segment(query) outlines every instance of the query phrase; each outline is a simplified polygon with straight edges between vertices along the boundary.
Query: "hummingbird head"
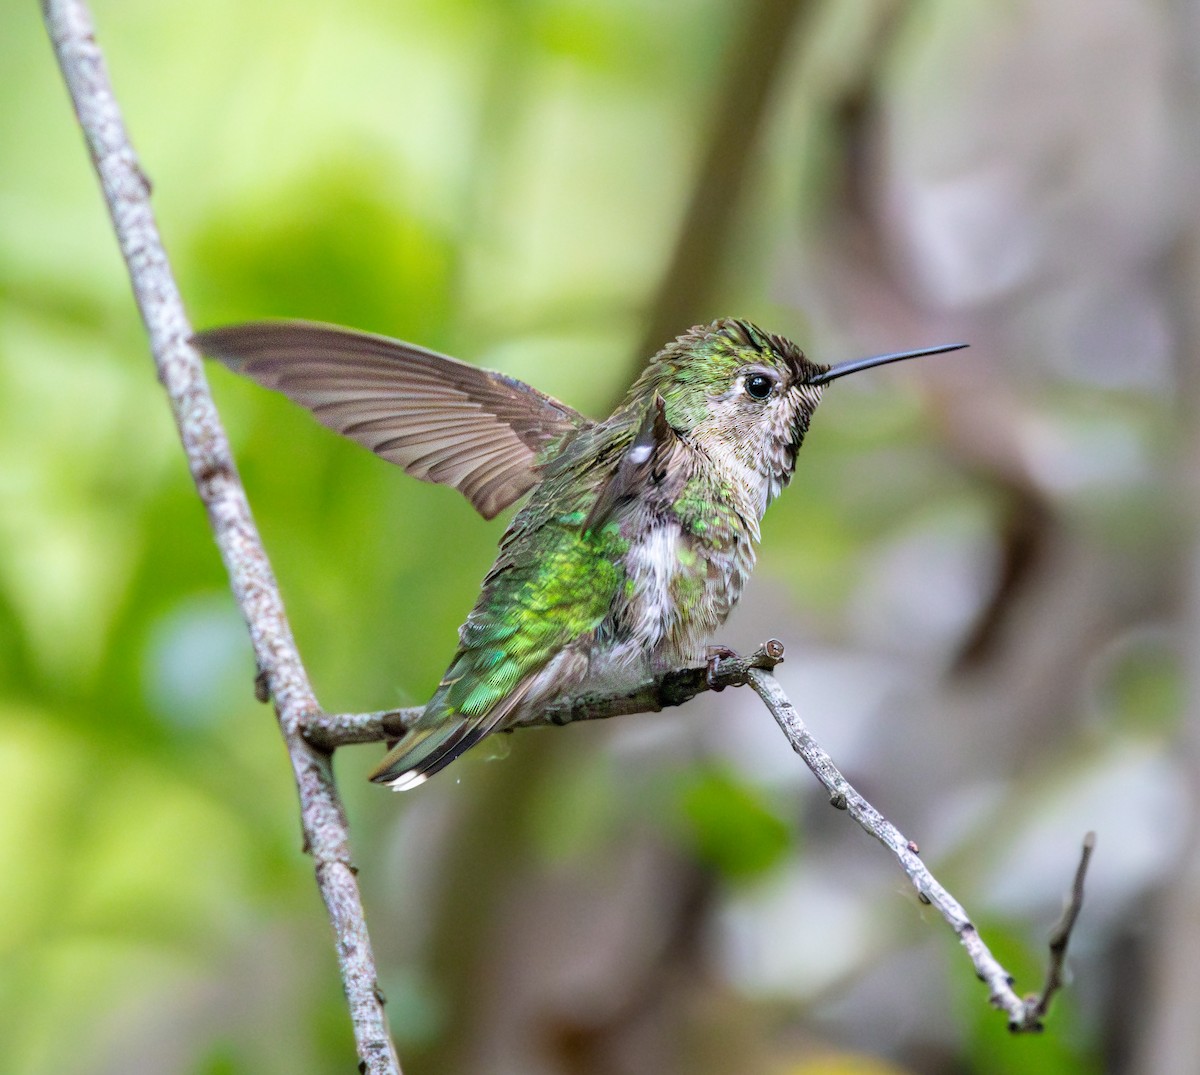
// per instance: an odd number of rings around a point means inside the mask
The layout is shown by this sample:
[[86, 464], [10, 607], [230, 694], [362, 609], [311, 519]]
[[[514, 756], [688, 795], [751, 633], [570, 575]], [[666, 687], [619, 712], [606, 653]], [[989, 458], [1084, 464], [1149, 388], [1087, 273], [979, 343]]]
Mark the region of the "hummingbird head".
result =
[[796, 455], [823, 390], [818, 378], [829, 368], [810, 362], [794, 342], [739, 319], [724, 319], [688, 330], [654, 357], [634, 388], [633, 395], [640, 399], [655, 391], [664, 399], [666, 419], [678, 435], [726, 466], [766, 479], [764, 490], [768, 500], [778, 493], [793, 471]]
[[631, 392], [631, 399], [643, 399], [655, 391], [664, 399], [666, 420], [679, 436], [731, 468], [763, 479], [764, 507], [790, 479], [798, 452], [826, 384], [846, 374], [901, 359], [956, 349], [962, 344], [877, 356], [832, 367], [812, 362], [794, 342], [739, 319], [723, 319], [690, 330], [662, 349], [652, 360]]

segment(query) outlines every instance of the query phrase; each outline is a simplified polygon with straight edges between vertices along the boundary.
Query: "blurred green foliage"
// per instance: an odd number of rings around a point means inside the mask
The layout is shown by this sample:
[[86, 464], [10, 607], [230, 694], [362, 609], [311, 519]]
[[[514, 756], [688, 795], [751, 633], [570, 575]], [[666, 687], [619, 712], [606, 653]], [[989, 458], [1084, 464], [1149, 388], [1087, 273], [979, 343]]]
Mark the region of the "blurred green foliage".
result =
[[762, 874], [778, 864], [793, 845], [793, 836], [786, 822], [767, 804], [759, 790], [727, 771], [697, 771], [688, 775], [680, 793], [680, 807], [687, 829], [687, 838], [693, 845], [698, 859], [729, 879], [746, 879]]

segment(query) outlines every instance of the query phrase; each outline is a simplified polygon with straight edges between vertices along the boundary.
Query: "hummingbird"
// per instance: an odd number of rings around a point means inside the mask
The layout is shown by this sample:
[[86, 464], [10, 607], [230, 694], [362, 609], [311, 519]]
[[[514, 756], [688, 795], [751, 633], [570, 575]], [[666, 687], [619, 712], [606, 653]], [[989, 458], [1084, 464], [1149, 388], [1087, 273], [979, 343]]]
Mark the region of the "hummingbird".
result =
[[848, 374], [883, 364], [965, 347], [955, 344], [881, 355], [833, 366], [812, 362], [793, 341], [731, 317], [690, 329], [656, 353], [610, 418], [597, 422], [520, 381], [392, 338], [306, 321], [255, 322], [205, 331], [192, 339], [197, 349], [310, 410], [320, 422], [424, 480], [457, 488], [487, 520], [530, 493], [505, 531], [478, 600], [459, 631], [457, 652], [422, 714], [369, 777], [400, 791], [417, 786], [490, 734], [531, 722], [548, 703], [575, 693], [630, 690], [652, 675], [711, 662], [733, 651], [708, 644], [739, 598], [752, 572], [763, 513], [792, 477], [799, 451], [825, 385]]

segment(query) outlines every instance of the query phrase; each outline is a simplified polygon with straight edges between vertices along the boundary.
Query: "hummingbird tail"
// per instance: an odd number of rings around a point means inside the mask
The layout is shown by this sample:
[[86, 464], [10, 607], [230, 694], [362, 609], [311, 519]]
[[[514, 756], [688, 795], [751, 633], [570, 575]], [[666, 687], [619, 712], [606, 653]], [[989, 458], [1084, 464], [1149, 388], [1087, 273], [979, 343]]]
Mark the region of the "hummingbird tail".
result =
[[419, 785], [453, 761], [487, 734], [491, 727], [460, 721], [453, 721], [427, 730], [418, 728], [408, 732], [384, 758], [370, 776], [372, 782], [389, 785], [396, 791], [408, 790]]
[[388, 785], [398, 791], [411, 789], [441, 770], [489, 734], [507, 726], [526, 698], [537, 677], [529, 674], [506, 693], [476, 677], [467, 683], [469, 689], [465, 691], [466, 707], [454, 694], [466, 680], [475, 656], [469, 652], [459, 654], [418, 721], [383, 759], [369, 778], [374, 782]]

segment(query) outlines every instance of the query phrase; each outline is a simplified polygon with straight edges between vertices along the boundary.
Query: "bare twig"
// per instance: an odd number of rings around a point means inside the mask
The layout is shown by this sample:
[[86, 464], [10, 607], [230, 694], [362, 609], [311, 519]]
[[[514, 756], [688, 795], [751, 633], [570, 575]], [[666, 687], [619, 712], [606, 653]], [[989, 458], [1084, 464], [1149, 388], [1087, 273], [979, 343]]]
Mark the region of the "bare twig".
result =
[[1064, 985], [1064, 968], [1068, 943], [1082, 906], [1086, 873], [1095, 847], [1095, 832], [1089, 832], [1084, 839], [1081, 856], [1069, 896], [1066, 902], [1061, 919], [1052, 931], [1049, 946], [1050, 955], [1045, 982], [1041, 994], [1026, 998], [1030, 1018], [1039, 1023], [1046, 1013], [1053, 997]]
[[1061, 972], [1070, 935], [1082, 904], [1084, 879], [1095, 842], [1094, 833], [1086, 836], [1067, 911], [1052, 935], [1050, 965], [1042, 995], [1021, 999], [1013, 989], [1013, 979], [987, 948], [963, 907], [935, 878], [920, 859], [916, 844], [909, 840], [852, 787], [823, 748], [817, 743], [773, 676], [757, 669], [749, 673], [749, 682], [779, 724], [795, 750], [829, 792], [832, 806], [846, 811], [863, 828], [892, 851], [911, 880], [921, 901], [934, 906], [951, 926], [972, 960], [978, 977], [989, 987], [991, 1005], [1007, 1013], [1009, 1029], [1014, 1032], [1037, 1032], [1053, 995], [1061, 985]]
[[336, 949], [363, 1072], [398, 1075], [401, 1069], [390, 1039], [351, 856], [345, 815], [333, 778], [330, 755], [307, 742], [299, 733], [306, 720], [319, 710], [291, 634], [273, 575], [255, 525], [197, 354], [187, 343], [192, 331], [163, 248], [150, 203], [150, 184], [139, 166], [116, 102], [85, 0], [42, 0], [43, 16], [103, 190], [162, 383], [166, 389], [192, 476], [205, 507], [240, 610], [248, 625], [260, 673], [270, 691], [289, 754], [299, 795], [304, 847], [314, 858], [317, 882], [336, 936]]
[[[784, 659], [783, 644], [772, 638], [749, 657], [722, 657], [710, 678], [705, 667], [676, 670], [647, 681], [631, 692], [612, 695], [583, 695], [564, 700], [539, 714], [530, 724], [558, 724], [652, 711], [683, 704], [705, 690], [750, 684], [784, 731], [791, 745], [830, 793], [831, 804], [844, 811], [895, 854], [915, 887], [921, 900], [935, 907], [955, 931], [971, 959], [979, 978], [989, 986], [992, 1005], [1008, 1014], [1010, 1031], [1039, 1032], [1051, 1001], [1062, 986], [1067, 946], [1082, 906], [1085, 876], [1095, 844], [1095, 834], [1087, 834], [1063, 917], [1051, 933], [1047, 976], [1041, 993], [1021, 999], [1014, 990], [1012, 977], [991, 953], [960, 903], [938, 882], [920, 858], [916, 844], [908, 839], [850, 785], [824, 749], [816, 742], [770, 671]], [[421, 715], [421, 707], [366, 714], [312, 715], [303, 734], [327, 751], [343, 745], [397, 738]]]

